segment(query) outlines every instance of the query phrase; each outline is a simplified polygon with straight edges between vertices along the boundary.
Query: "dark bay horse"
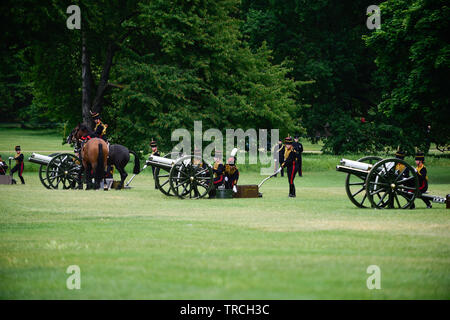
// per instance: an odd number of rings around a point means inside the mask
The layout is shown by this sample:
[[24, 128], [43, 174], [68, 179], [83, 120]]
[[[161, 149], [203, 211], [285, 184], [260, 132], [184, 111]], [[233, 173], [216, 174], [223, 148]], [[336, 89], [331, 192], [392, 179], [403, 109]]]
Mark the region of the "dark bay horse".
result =
[[[119, 189], [123, 188], [125, 180], [128, 175], [126, 172], [125, 168], [128, 163], [130, 159], [130, 154], [134, 154], [134, 164], [133, 173], [137, 175], [140, 171], [140, 162], [139, 158], [136, 153], [130, 150], [124, 146], [117, 144], [113, 144], [109, 146], [109, 150], [108, 165], [113, 165], [119, 171], [121, 178]], [[79, 140], [83, 135], [87, 135], [93, 138], [94, 134], [85, 126], [79, 124], [73, 129], [71, 133], [67, 138], [66, 143], [72, 143], [76, 145], [76, 151], [78, 148]]]
[[130, 154], [133, 154], [134, 158], [134, 163], [133, 174], [139, 174], [140, 170], [140, 162], [139, 158], [135, 152], [130, 150], [124, 146], [118, 144], [114, 144], [109, 147], [110, 152], [109, 155], [108, 164], [112, 164], [119, 172], [121, 177], [121, 181], [119, 187], [119, 189], [123, 188], [125, 179], [128, 175], [125, 170], [125, 167], [128, 163], [130, 159]]

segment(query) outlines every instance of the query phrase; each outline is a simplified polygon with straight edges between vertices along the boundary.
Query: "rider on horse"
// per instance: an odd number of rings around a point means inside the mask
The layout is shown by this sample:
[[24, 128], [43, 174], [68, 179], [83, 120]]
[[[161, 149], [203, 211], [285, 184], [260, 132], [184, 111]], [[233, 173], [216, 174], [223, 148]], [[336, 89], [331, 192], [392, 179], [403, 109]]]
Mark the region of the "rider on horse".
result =
[[108, 125], [102, 122], [101, 119], [100, 114], [97, 112], [92, 112], [91, 110], [91, 115], [96, 125], [95, 124], [94, 133], [95, 137], [97, 137], [102, 139], [105, 141], [107, 141], [106, 132]]

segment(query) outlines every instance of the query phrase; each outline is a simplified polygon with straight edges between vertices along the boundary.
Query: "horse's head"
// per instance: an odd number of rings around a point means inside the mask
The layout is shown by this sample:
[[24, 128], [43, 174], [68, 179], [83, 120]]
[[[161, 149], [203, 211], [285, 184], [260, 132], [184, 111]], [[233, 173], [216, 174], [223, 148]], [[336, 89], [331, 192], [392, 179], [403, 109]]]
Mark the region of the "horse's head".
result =
[[78, 141], [82, 138], [81, 137], [85, 136], [89, 134], [89, 130], [86, 125], [80, 124], [78, 124], [71, 132], [67, 138], [66, 141], [66, 143], [74, 144], [79, 142]]
[[65, 141], [65, 143], [71, 144], [72, 145], [77, 142], [76, 135], [79, 130], [80, 126], [80, 124], [78, 124], [71, 132], [67, 137]]
[[76, 140], [77, 141], [83, 137], [88, 135], [90, 134], [90, 130], [89, 129], [86, 125], [82, 124], [78, 126], [78, 130], [76, 131], [74, 135]]

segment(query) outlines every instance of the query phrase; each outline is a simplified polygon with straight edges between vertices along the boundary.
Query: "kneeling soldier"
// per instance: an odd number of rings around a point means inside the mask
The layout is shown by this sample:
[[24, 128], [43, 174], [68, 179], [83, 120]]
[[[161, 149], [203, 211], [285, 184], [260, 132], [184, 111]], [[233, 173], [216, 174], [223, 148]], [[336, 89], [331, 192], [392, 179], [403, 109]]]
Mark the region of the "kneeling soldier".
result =
[[296, 197], [296, 192], [294, 183], [295, 175], [298, 169], [297, 156], [296, 152], [293, 146], [293, 141], [292, 137], [286, 137], [285, 140], [285, 146], [284, 161], [282, 164], [282, 168], [287, 168], [287, 175], [289, 182], [289, 197]]
[[225, 166], [225, 188], [228, 189], [233, 189], [233, 192], [237, 192], [237, 188], [236, 187], [239, 177], [239, 171], [235, 164], [236, 160], [236, 157], [230, 157], [227, 162]]
[[218, 150], [215, 151], [213, 170], [214, 176], [213, 183], [213, 187], [210, 192], [209, 195], [210, 198], [214, 198], [216, 194], [216, 189], [224, 184], [224, 170], [225, 168], [223, 164], [222, 157], [222, 152]]
[[[397, 163], [395, 167], [395, 171], [398, 176], [400, 174], [405, 178], [409, 177], [409, 170], [405, 165], [401, 163]], [[395, 156], [397, 159], [404, 160], [405, 156], [405, 151], [403, 151], [399, 149], [398, 151], [397, 149]]]
[[[425, 160], [424, 157], [424, 153], [420, 152], [419, 152], [417, 153], [416, 154], [415, 161], [417, 166], [415, 170], [418, 176], [419, 182], [419, 196], [427, 191], [428, 187], [428, 181], [427, 170], [424, 164]], [[422, 199], [428, 208], [432, 208], [432, 204], [431, 204], [430, 200], [422, 198]], [[415, 204], [413, 203], [410, 208], [413, 209], [415, 208]]]

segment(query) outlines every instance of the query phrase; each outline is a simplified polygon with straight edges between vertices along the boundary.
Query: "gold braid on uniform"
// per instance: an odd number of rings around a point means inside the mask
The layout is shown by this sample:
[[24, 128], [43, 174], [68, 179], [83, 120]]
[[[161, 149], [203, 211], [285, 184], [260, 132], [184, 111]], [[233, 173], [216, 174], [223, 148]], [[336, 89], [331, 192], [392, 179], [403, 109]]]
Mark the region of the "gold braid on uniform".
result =
[[405, 165], [401, 163], [397, 163], [395, 169], [396, 170], [400, 172], [402, 172], [404, 170], [405, 166]]
[[107, 126], [108, 128], [107, 124], [104, 124], [100, 119], [99, 123], [97, 123], [94, 129], [95, 132], [97, 128], [100, 124], [101, 125], [103, 126], [103, 130], [101, 134], [102, 136], [106, 134]]
[[[423, 164], [421, 165], [416, 168], [417, 172], [421, 177], [422, 175], [421, 171], [425, 166]], [[428, 176], [425, 176], [425, 180], [428, 180]]]
[[237, 168], [237, 167], [232, 165], [226, 164], [225, 167], [225, 173], [228, 175], [232, 175], [236, 172]]
[[289, 155], [292, 151], [296, 152], [295, 151], [292, 147], [291, 149], [285, 148], [284, 157], [285, 161], [288, 157]]

